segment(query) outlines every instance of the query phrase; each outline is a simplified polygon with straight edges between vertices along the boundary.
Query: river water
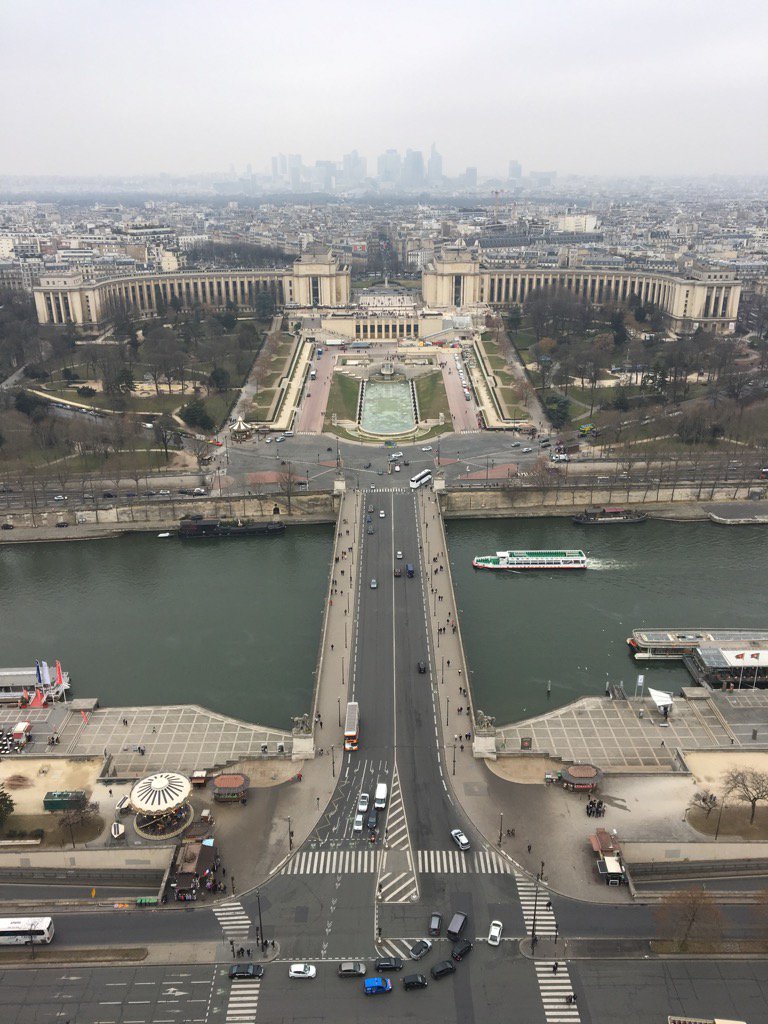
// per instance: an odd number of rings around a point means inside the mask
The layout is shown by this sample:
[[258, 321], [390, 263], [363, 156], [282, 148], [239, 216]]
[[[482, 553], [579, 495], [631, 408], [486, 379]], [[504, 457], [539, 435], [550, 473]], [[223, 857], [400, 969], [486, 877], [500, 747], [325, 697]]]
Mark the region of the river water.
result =
[[[0, 666], [32, 666], [36, 657], [60, 661], [72, 674], [75, 696], [98, 696], [104, 705], [195, 703], [248, 720], [287, 728], [291, 716], [309, 710], [332, 548], [331, 527], [290, 527], [282, 537], [192, 542], [137, 536], [102, 541], [0, 546]], [[650, 685], [675, 691], [689, 679], [681, 665], [637, 665], [629, 656], [625, 641], [631, 630], [642, 626], [697, 627], [767, 627], [768, 536], [761, 527], [729, 528], [703, 523], [648, 522], [635, 526], [579, 528], [564, 519], [449, 521], [446, 525], [463, 634], [477, 705], [502, 723], [545, 711], [587, 694], [604, 694], [606, 680], [622, 681], [630, 694], [639, 671]], [[562, 548], [583, 548], [592, 568], [580, 573], [492, 573], [472, 570], [472, 556], [513, 548]]]
[[141, 536], [96, 541], [4, 546], [0, 550], [0, 664], [5, 667], [34, 665], [34, 659], [59, 660], [72, 676], [74, 696], [99, 697], [103, 705], [194, 703], [250, 721], [288, 728], [292, 715], [311, 711], [312, 677], [318, 651], [333, 536], [331, 526], [305, 526], [271, 538], [188, 541]]
[[[681, 663], [637, 663], [629, 656], [626, 639], [635, 627], [767, 627], [768, 535], [762, 527], [721, 527], [708, 522], [682, 523], [648, 521], [642, 524], [579, 528], [567, 519], [536, 519], [449, 521], [446, 527], [462, 630], [477, 706], [503, 723], [544, 712], [586, 694], [604, 695], [606, 680], [621, 682], [631, 696], [639, 673], [645, 674], [645, 685], [675, 691], [692, 681]], [[556, 549], [579, 548], [589, 556], [590, 568], [583, 572], [521, 573], [477, 571], [472, 568], [472, 557], [510, 549]], [[547, 685], [551, 680], [551, 696], [547, 698]]]

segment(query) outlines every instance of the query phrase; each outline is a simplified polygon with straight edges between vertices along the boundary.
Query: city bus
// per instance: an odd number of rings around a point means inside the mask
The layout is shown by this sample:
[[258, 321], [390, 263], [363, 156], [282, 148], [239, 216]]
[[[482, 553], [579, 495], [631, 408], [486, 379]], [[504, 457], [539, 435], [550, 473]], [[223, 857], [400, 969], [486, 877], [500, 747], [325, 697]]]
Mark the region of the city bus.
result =
[[30, 944], [51, 943], [54, 933], [54, 925], [51, 917], [39, 917], [35, 918], [0, 918], [0, 944], [4, 945], [17, 944]]
[[411, 489], [417, 489], [423, 485], [432, 481], [432, 474], [429, 469], [425, 469], [410, 479], [410, 485]]
[[344, 749], [348, 751], [357, 751], [359, 744], [359, 704], [356, 702], [349, 702], [347, 706], [344, 734]]

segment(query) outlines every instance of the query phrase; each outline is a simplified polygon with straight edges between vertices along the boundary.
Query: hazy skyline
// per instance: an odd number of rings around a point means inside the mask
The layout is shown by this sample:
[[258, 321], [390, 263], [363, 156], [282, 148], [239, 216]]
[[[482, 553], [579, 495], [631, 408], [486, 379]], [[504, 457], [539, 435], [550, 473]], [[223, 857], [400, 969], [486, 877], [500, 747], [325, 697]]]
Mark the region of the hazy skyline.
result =
[[768, 174], [768, 4], [747, 0], [726, 6], [711, 0], [631, 3], [618, 0], [553, 0], [537, 6], [517, 0], [362, 3], [298, 0], [286, 8], [239, 0], [110, 3], [76, 0], [66, 3], [6, 0], [0, 18], [3, 46], [0, 81], [5, 98], [0, 174], [118, 175], [163, 172], [182, 175], [248, 165], [263, 172], [276, 152], [298, 152], [308, 164], [356, 149], [368, 159], [368, 174], [375, 174], [375, 157], [387, 148], [424, 150], [434, 141], [451, 176], [475, 164], [482, 175], [506, 175], [508, 160], [517, 158], [525, 169], [601, 175]]

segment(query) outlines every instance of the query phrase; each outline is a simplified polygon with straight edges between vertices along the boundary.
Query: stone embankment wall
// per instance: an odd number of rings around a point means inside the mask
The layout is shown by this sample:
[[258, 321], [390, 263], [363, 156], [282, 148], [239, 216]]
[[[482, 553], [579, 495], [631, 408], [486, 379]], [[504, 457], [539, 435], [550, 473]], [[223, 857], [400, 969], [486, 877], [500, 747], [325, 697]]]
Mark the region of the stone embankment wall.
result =
[[445, 490], [440, 496], [440, 505], [445, 518], [476, 518], [571, 515], [590, 507], [617, 506], [638, 508], [658, 516], [669, 518], [706, 519], [708, 504], [714, 502], [722, 503], [749, 499], [750, 485], [701, 486], [697, 484], [654, 486], [634, 485], [610, 488], [583, 487], [533, 488], [511, 487]]

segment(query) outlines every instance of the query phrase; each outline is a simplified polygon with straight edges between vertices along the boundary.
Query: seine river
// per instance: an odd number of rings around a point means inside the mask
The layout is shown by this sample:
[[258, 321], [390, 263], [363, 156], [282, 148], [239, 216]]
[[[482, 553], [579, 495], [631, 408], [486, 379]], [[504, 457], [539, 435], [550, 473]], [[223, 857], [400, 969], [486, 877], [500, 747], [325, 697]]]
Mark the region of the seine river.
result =
[[[0, 549], [0, 645], [2, 666], [31, 665], [36, 657], [60, 661], [71, 673], [77, 696], [98, 696], [105, 706], [192, 702], [248, 720], [286, 727], [291, 716], [309, 709], [332, 545], [331, 527], [292, 527], [280, 538], [191, 543], [140, 536], [100, 541], [5, 546]], [[639, 526], [579, 528], [562, 519], [450, 521], [447, 527], [458, 605], [477, 706], [504, 722], [545, 711], [585, 694], [603, 694], [606, 680], [622, 681], [630, 693], [639, 670], [651, 685], [676, 690], [689, 679], [681, 665], [640, 667], [629, 658], [625, 641], [632, 628], [644, 626], [716, 627], [766, 626], [766, 582], [768, 578], [768, 536], [761, 527], [730, 528], [701, 523], [648, 522]], [[523, 574], [475, 572], [470, 565], [473, 555], [523, 548], [583, 547], [592, 566], [584, 573]]]

